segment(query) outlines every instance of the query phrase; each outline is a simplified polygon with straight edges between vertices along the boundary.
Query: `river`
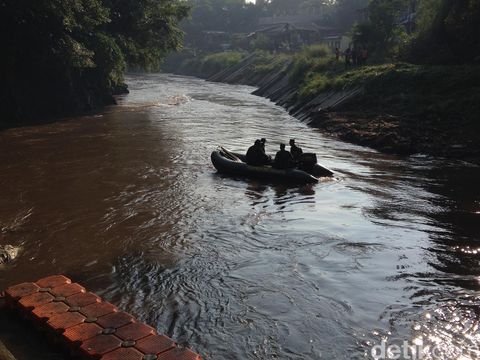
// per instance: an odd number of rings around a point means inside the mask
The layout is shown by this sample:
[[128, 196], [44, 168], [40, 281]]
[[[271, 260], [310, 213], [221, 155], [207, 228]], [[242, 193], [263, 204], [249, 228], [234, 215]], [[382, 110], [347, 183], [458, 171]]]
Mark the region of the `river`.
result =
[[[332, 139], [289, 116], [285, 111], [265, 99], [251, 95], [252, 87], [212, 83], [197, 79], [162, 74], [158, 75], [130, 75], [127, 80], [131, 93], [97, 115], [76, 117], [49, 124], [12, 129], [0, 133], [0, 243], [21, 247], [16, 261], [0, 268], [0, 288], [56, 273], [63, 273], [209, 359], [370, 359], [373, 345], [417, 345], [425, 351], [425, 359], [473, 359], [478, 357], [480, 309], [480, 168], [471, 164], [419, 156], [400, 158]], [[275, 152], [279, 142], [286, 142], [293, 136], [304, 150], [316, 152], [321, 163], [335, 171], [335, 177], [315, 185], [291, 187], [225, 177], [217, 174], [210, 161], [210, 154], [219, 144], [236, 151], [245, 151], [256, 138], [268, 138], [267, 151]]]

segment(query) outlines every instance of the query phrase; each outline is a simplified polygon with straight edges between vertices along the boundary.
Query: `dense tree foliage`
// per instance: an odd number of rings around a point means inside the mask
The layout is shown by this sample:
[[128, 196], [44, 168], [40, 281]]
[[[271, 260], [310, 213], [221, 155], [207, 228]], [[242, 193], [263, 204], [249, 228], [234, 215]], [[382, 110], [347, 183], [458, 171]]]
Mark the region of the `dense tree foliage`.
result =
[[335, 0], [295, 0], [297, 1], [289, 0], [271, 0], [266, 2], [266, 6], [272, 15], [276, 16], [295, 15], [301, 14], [310, 15], [322, 15], [332, 9], [336, 2]]
[[111, 94], [122, 82], [122, 77], [127, 65], [146, 67], [155, 67], [167, 51], [179, 48], [181, 41], [181, 33], [177, 23], [189, 13], [185, 3], [171, 0], [0, 0], [0, 17], [2, 52], [0, 67], [3, 81], [1, 93], [2, 111], [0, 125], [73, 110], [84, 110], [111, 100]]
[[[325, 18], [325, 20], [335, 21], [349, 12], [349, 27], [353, 23], [357, 8], [365, 5], [368, 0], [257, 0], [256, 3], [245, 2], [245, 0], [187, 0], [187, 2], [192, 8], [192, 17], [187, 21], [185, 21], [183, 27], [188, 35], [197, 35], [202, 31], [219, 31], [245, 33], [257, 29], [260, 17], [302, 15], [314, 15]], [[334, 16], [337, 9], [339, 16]]]
[[383, 59], [398, 55], [401, 46], [404, 46], [407, 39], [405, 27], [399, 24], [400, 14], [408, 8], [409, 4], [409, 0], [370, 0], [368, 7], [368, 20], [363, 22], [358, 23], [353, 27], [352, 32], [354, 42], [357, 46], [366, 47], [379, 58]]
[[183, 27], [188, 35], [193, 35], [197, 34], [201, 31], [217, 31], [240, 32], [248, 32], [255, 28], [259, 17], [262, 12], [262, 7], [251, 3], [246, 3], [245, 0], [188, 0], [188, 4], [192, 7], [192, 15], [190, 19], [184, 22]]
[[328, 16], [329, 21], [331, 25], [343, 31], [348, 32], [355, 23], [359, 21], [360, 16], [359, 11], [366, 8], [369, 0], [336, 0], [332, 6], [332, 14]]
[[420, 63], [447, 64], [472, 63], [480, 61], [480, 2], [476, 0], [457, 1], [453, 0], [418, 0], [414, 20], [417, 27], [407, 35], [407, 29], [401, 21], [401, 14], [408, 10], [412, 3], [410, 0], [370, 0], [368, 8], [368, 20], [355, 25], [352, 33], [356, 44], [364, 44], [374, 53], [378, 59], [400, 58]]
[[464, 0], [460, 1], [450, 0], [422, 0], [417, 11], [418, 17], [418, 33], [412, 44], [409, 55], [410, 59], [418, 62], [439, 63], [451, 64], [452, 63], [480, 63], [480, 1], [476, 0]]

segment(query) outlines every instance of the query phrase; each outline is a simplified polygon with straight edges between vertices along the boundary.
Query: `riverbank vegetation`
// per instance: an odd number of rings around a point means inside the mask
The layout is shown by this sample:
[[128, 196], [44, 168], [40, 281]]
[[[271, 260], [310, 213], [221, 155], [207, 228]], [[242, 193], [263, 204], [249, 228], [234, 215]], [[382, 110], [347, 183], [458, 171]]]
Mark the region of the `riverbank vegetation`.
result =
[[[210, 77], [249, 58], [252, 64], [249, 68], [247, 76], [251, 78], [274, 73], [285, 72], [285, 76], [298, 87], [297, 100], [304, 102], [310, 100], [327, 91], [341, 91], [346, 89], [359, 88], [363, 89], [357, 100], [349, 106], [347, 110], [375, 114], [388, 114], [393, 116], [416, 117], [425, 120], [434, 120], [439, 124], [444, 122], [446, 127], [454, 123], [459, 125], [467, 123], [476, 124], [480, 114], [480, 65], [434, 65], [400, 62], [368, 65], [346, 69], [343, 62], [337, 62], [334, 56], [324, 46], [310, 46], [295, 54], [273, 54], [263, 51], [258, 51], [252, 54], [235, 52], [213, 54], [185, 60], [180, 67], [182, 74], [204, 77]], [[240, 82], [250, 84], [249, 79], [245, 78]]]
[[419, 3], [417, 11], [416, 31], [407, 34], [404, 27], [395, 20], [404, 1], [371, 0], [369, 6], [369, 21], [353, 26], [353, 41], [367, 47], [377, 61], [374, 65], [339, 70], [338, 67], [320, 67], [311, 66], [300, 83], [299, 96], [312, 96], [329, 89], [339, 89], [347, 87], [363, 87], [362, 95], [351, 107], [374, 113], [388, 113], [400, 116], [414, 116], [421, 120], [433, 119], [445, 122], [445, 127], [455, 124], [459, 127], [469, 124], [478, 128], [478, 119], [480, 115], [480, 41], [477, 35], [480, 29], [480, 2], [473, 0], [459, 2], [444, 0], [425, 0]]
[[[192, 57], [178, 57], [170, 61], [161, 68], [166, 69], [171, 68], [172, 71], [180, 72], [185, 75], [201, 77], [207, 78], [225, 69], [229, 68], [238, 64], [245, 58], [246, 54], [245, 52], [235, 51], [233, 52], [225, 52], [206, 54], [202, 56]], [[173, 63], [178, 60], [180, 60], [180, 65]]]
[[158, 1], [152, 0], [139, 1], [131, 0], [46, 0], [20, 1], [0, 1], [0, 13], [2, 53], [0, 64], [2, 83], [0, 94], [2, 113], [0, 127], [16, 125], [32, 120], [38, 120], [45, 116], [58, 115], [76, 111], [84, 111], [113, 101], [112, 94], [124, 90], [123, 75], [126, 69], [157, 69], [162, 59], [169, 51], [179, 49], [182, 41], [182, 34], [178, 23], [188, 15], [188, 8], [183, 1], [171, 0]]
[[[403, 10], [413, 2], [404, 0], [370, 0], [367, 8], [368, 16], [365, 20], [354, 24], [349, 33], [352, 39], [351, 48], [368, 49], [367, 63], [356, 64], [352, 58], [350, 64], [346, 64], [344, 52], [337, 60], [333, 51], [325, 45], [309, 45], [294, 51], [267, 51], [253, 47], [253, 51], [221, 52], [228, 55], [212, 54], [196, 54], [195, 63], [205, 63], [214, 59], [232, 59], [229, 65], [236, 71], [228, 71], [221, 65], [227, 63], [218, 61], [215, 68], [221, 76], [212, 76], [213, 80], [261, 86], [260, 94], [266, 83], [274, 81], [275, 95], [267, 89], [268, 97], [304, 117], [306, 111], [316, 125], [345, 139], [393, 152], [423, 152], [449, 156], [453, 154], [465, 158], [480, 156], [480, 122], [480, 40], [477, 35], [480, 30], [480, 2], [470, 0], [459, 2], [447, 0], [423, 0], [417, 4], [415, 22], [406, 27], [400, 19]], [[326, 109], [312, 113], [311, 100], [324, 98], [330, 93], [342, 94], [356, 89], [355, 96], [333, 110]], [[201, 72], [202, 66], [198, 66], [195, 71], [188, 74], [208, 78], [213, 72]], [[188, 73], [189, 63], [184, 63], [179, 69]]]

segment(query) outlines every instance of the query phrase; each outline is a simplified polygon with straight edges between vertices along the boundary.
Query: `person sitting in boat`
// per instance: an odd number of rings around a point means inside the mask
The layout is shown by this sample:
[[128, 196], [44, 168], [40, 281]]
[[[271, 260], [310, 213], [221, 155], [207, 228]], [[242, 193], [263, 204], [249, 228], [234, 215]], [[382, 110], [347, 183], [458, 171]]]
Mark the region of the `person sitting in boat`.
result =
[[277, 152], [274, 162], [273, 167], [277, 169], [289, 169], [294, 167], [295, 166], [295, 162], [291, 153], [285, 150], [286, 145], [284, 144], [280, 144], [280, 151]]
[[267, 142], [266, 138], [261, 138], [263, 139], [260, 139], [263, 151], [265, 152], [266, 142]]
[[293, 157], [295, 161], [299, 161], [303, 153], [303, 149], [296, 145], [296, 144], [294, 139], [291, 139], [289, 143], [291, 148], [290, 147], [290, 152]]
[[253, 146], [250, 147], [247, 152], [246, 156], [246, 160], [247, 164], [255, 166], [260, 166], [269, 164], [271, 162], [271, 158], [267, 155], [263, 149], [262, 145], [261, 140], [256, 140]]

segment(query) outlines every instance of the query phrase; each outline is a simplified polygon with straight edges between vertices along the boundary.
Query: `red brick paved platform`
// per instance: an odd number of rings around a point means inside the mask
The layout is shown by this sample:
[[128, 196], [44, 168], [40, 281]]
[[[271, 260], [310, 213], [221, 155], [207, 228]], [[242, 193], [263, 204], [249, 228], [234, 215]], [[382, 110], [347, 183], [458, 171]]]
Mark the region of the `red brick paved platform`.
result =
[[121, 311], [111, 304], [103, 301], [99, 297], [62, 275], [55, 275], [40, 280], [34, 283], [25, 283], [10, 287], [4, 292], [7, 306], [29, 320], [36, 326], [45, 330], [54, 337], [57, 343], [62, 345], [69, 353], [82, 359], [115, 360], [160, 360], [164, 359], [179, 360], [201, 360], [200, 356], [188, 349], [181, 348], [172, 340], [164, 335], [160, 335], [151, 327], [139, 322], [131, 315]]

